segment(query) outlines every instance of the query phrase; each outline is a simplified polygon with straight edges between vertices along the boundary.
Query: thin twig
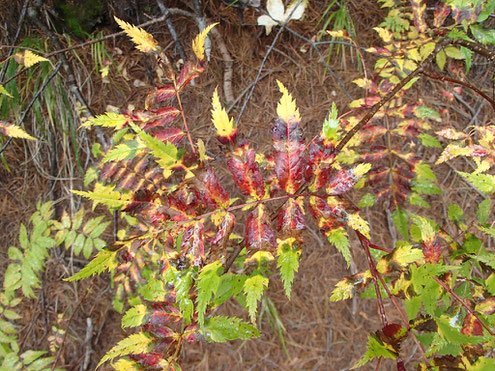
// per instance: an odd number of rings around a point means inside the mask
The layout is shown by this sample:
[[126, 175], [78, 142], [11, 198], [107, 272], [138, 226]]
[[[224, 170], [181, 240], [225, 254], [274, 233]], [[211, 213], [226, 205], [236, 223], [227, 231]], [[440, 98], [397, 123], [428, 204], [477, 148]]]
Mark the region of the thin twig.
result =
[[258, 69], [258, 72], [254, 82], [247, 96], [244, 101], [239, 114], [236, 121], [236, 126], [238, 127], [241, 118], [246, 107], [254, 92], [255, 87], [259, 81], [265, 64], [268, 58], [282, 32], [286, 27], [286, 25], [290, 19], [292, 15], [299, 5], [301, 4], [302, 0], [299, 0], [295, 5], [291, 13], [284, 22], [280, 24], [280, 28], [274, 38], [270, 46], [264, 56], [260, 66]]
[[437, 277], [433, 276], [433, 279], [438, 283], [460, 304], [466, 309], [466, 311], [473, 315], [481, 324], [487, 331], [490, 335], [495, 336], [495, 334], [481, 319], [456, 293], [444, 282]]
[[171, 16], [170, 10], [164, 5], [162, 0], [157, 0], [157, 3], [165, 19], [167, 26], [167, 27], [176, 46], [183, 61], [186, 62], [187, 59], [184, 50], [171, 19], [170, 14]]
[[468, 88], [472, 90], [489, 102], [495, 112], [495, 101], [489, 97], [489, 96], [473, 85], [467, 82], [466, 82], [448, 77], [443, 75], [440, 75], [428, 72], [423, 70], [421, 73], [426, 76], [432, 79], [449, 82], [461, 85]]
[[234, 62], [220, 33], [215, 27], [211, 31], [215, 38], [225, 66], [224, 79], [224, 93], [226, 100], [227, 105], [230, 106], [234, 103], [234, 96], [232, 90], [233, 64]]
[[[59, 61], [55, 68], [43, 83], [42, 85], [35, 94], [24, 111], [22, 116], [16, 124], [16, 126], [20, 126], [26, 117], [28, 113], [40, 95], [55, 76], [59, 70], [62, 65], [62, 61]], [[4, 151], [11, 142], [13, 138], [9, 137], [0, 150], [0, 155]]]
[[[12, 41], [12, 45], [16, 44], [22, 28], [27, 10], [29, 4], [29, 0], [25, 0], [19, 18], [19, 20], [17, 28], [16, 33], [13, 40]], [[13, 54], [14, 48], [10, 49], [8, 55], [7, 54], [7, 59], [0, 75], [0, 81], [1, 81], [5, 78], [10, 60], [10, 56]]]

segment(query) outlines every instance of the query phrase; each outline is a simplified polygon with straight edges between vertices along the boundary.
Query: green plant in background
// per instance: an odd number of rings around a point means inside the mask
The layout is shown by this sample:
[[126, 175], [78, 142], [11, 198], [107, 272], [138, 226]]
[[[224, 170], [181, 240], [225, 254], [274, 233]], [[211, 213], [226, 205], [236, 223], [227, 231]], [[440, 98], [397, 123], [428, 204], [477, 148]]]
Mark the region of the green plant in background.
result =
[[[355, 35], [355, 28], [352, 20], [349, 14], [348, 7], [345, 0], [331, 0], [323, 12], [318, 22], [317, 26], [321, 24], [321, 32], [318, 37], [318, 41], [320, 41], [326, 33], [327, 30], [338, 31], [346, 31], [348, 35]], [[336, 54], [337, 53], [341, 52], [343, 58], [345, 58], [344, 49], [344, 45], [340, 44], [330, 44], [327, 57], [327, 62], [329, 64], [335, 49]], [[332, 37], [332, 41], [338, 40], [338, 37]], [[358, 66], [360, 66], [360, 58], [358, 53]]]
[[19, 234], [19, 247], [11, 246], [8, 250], [8, 256], [11, 261], [6, 269], [3, 282], [3, 287], [0, 293], [0, 370], [13, 370], [24, 369], [33, 371], [46, 369], [54, 361], [55, 357], [49, 356], [47, 351], [25, 350], [20, 348], [17, 326], [15, 322], [23, 317], [21, 313], [22, 308], [27, 305], [27, 301], [38, 297], [37, 291], [41, 286], [41, 276], [52, 249], [61, 244], [72, 249], [72, 253], [76, 256], [82, 252], [86, 257], [93, 253], [93, 248], [97, 251], [103, 247], [103, 241], [99, 239], [109, 223], [102, 223], [102, 217], [90, 219], [83, 225], [84, 210], [79, 211], [72, 220], [65, 213], [61, 221], [53, 220], [53, 202], [37, 203], [37, 210], [30, 218], [31, 227], [29, 229], [21, 223]]

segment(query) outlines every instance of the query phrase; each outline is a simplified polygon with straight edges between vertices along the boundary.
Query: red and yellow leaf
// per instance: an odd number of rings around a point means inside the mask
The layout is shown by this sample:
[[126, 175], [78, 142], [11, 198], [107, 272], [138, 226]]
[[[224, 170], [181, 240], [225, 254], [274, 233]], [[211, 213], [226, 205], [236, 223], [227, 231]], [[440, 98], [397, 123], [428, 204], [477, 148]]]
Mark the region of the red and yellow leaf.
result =
[[237, 128], [235, 128], [235, 124], [233, 118], [229, 118], [229, 117], [226, 111], [222, 106], [216, 88], [212, 98], [212, 108], [211, 112], [212, 116], [212, 121], [217, 131], [217, 138], [221, 143], [225, 144], [229, 143], [229, 142], [233, 144], [237, 133]]
[[247, 249], [253, 251], [265, 250], [274, 251], [277, 246], [275, 234], [269, 224], [270, 217], [264, 205], [260, 204], [248, 216], [245, 229], [245, 240]]

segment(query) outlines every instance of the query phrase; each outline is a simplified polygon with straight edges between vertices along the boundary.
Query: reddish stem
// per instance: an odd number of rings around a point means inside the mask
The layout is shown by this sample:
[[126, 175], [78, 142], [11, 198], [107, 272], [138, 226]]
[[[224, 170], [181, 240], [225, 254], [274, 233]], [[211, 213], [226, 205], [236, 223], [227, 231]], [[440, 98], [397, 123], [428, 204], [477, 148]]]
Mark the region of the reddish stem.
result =
[[495, 334], [480, 318], [452, 289], [444, 282], [438, 278], [434, 276], [433, 279], [438, 283], [458, 302], [471, 314], [477, 319], [479, 320], [482, 325], [487, 331], [487, 332], [493, 336], [495, 336]]

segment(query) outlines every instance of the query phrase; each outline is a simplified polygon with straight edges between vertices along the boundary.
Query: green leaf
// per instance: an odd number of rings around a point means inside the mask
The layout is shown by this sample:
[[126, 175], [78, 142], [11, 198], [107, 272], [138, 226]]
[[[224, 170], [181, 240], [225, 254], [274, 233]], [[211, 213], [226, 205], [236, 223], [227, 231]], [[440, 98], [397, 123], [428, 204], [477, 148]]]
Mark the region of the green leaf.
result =
[[236, 274], [229, 273], [223, 274], [220, 278], [220, 282], [217, 289], [213, 302], [213, 306], [218, 306], [226, 301], [230, 298], [237, 295], [242, 292], [245, 281], [248, 277], [244, 274]]
[[35, 361], [42, 356], [48, 352], [46, 351], [39, 351], [29, 350], [25, 352], [21, 355], [21, 359], [22, 358], [24, 364], [27, 365]]
[[224, 342], [237, 339], [246, 340], [260, 336], [259, 332], [255, 327], [248, 323], [244, 322], [239, 318], [233, 317], [216, 316], [207, 319], [201, 329], [201, 331], [205, 337], [210, 342]]
[[189, 324], [194, 310], [194, 304], [190, 297], [190, 290], [194, 280], [193, 277], [194, 273], [191, 269], [183, 272], [183, 274], [179, 275], [174, 282], [174, 285], [176, 289], [176, 297], [182, 315], [183, 315], [185, 323]]
[[334, 102], [332, 102], [332, 105], [331, 110], [328, 116], [324, 121], [322, 130], [324, 135], [326, 139], [330, 140], [334, 140], [338, 139], [337, 132], [339, 128], [338, 111], [336, 106]]
[[325, 233], [330, 243], [332, 243], [342, 255], [346, 261], [348, 267], [350, 266], [351, 254], [349, 249], [350, 245], [348, 238], [348, 235], [346, 231], [343, 227], [338, 227], [340, 228], [333, 229]]
[[446, 53], [442, 50], [440, 50], [436, 55], [435, 57], [437, 65], [438, 65], [439, 69], [443, 71], [446, 61]]
[[428, 203], [418, 194], [414, 192], [413, 192], [409, 194], [408, 199], [408, 203], [410, 203], [412, 205], [428, 208], [430, 208], [431, 207], [429, 203]]
[[246, 305], [252, 322], [254, 323], [257, 310], [257, 303], [260, 299], [266, 287], [268, 287], [269, 279], [259, 274], [257, 274], [251, 277], [250, 277], [244, 282], [243, 291], [246, 296]]
[[409, 220], [407, 212], [406, 212], [400, 208], [397, 208], [392, 215], [392, 220], [394, 223], [397, 229], [404, 239], [408, 241], [409, 240], [408, 225]]
[[146, 305], [140, 304], [129, 309], [125, 314], [122, 319], [122, 328], [131, 327], [136, 327], [142, 325], [144, 322], [145, 317], [147, 313], [147, 309]]
[[495, 192], [495, 176], [487, 174], [471, 174], [463, 172], [458, 171], [456, 172], [466, 179], [475, 187], [482, 192], [487, 194], [491, 194]]
[[375, 358], [379, 358], [381, 357], [391, 359], [396, 359], [397, 355], [386, 347], [375, 335], [370, 335], [368, 338], [367, 350], [359, 362], [355, 364], [351, 369], [355, 369], [361, 367], [367, 363]]
[[110, 127], [115, 129], [113, 130], [118, 130], [122, 129], [125, 124], [127, 123], [128, 119], [127, 117], [121, 114], [113, 113], [105, 113], [107, 114], [97, 116], [88, 120], [81, 126], [84, 127], [89, 127], [94, 125], [104, 127]]
[[457, 205], [455, 204], [449, 204], [448, 211], [448, 216], [451, 221], [455, 223], [465, 222], [464, 221], [464, 214], [463, 210]]
[[93, 211], [100, 202], [110, 208], [118, 209], [123, 207], [129, 203], [129, 196], [114, 190], [116, 186], [110, 185], [104, 185], [100, 183], [96, 183], [93, 191], [88, 192], [82, 191], [72, 190], [72, 193], [88, 198], [94, 201], [93, 206]]
[[82, 250], [85, 241], [85, 237], [83, 234], [79, 234], [76, 239], [72, 247], [75, 255], [79, 255]]
[[297, 272], [299, 268], [299, 258], [301, 254], [301, 249], [294, 245], [295, 239], [292, 238], [284, 240], [279, 240], [277, 251], [277, 266], [280, 270], [281, 277], [286, 295], [290, 300], [291, 288], [294, 278], [295, 272]]
[[167, 141], [165, 143], [141, 130], [137, 126], [130, 122], [131, 127], [138, 133], [139, 137], [143, 142], [145, 146], [151, 150], [152, 155], [157, 158], [157, 162], [160, 166], [164, 172], [164, 177], [167, 178], [170, 176], [172, 168], [177, 165], [178, 157], [178, 151], [176, 147], [171, 142]]
[[361, 199], [357, 205], [360, 208], [369, 207], [373, 206], [376, 202], [377, 201], [376, 196], [370, 193], [366, 193]]
[[461, 46], [460, 48], [461, 56], [462, 54], [464, 61], [465, 59], [465, 65], [466, 69], [465, 71], [465, 75], [469, 75], [468, 74], [471, 68], [472, 62], [472, 54], [473, 54], [471, 50], [465, 47]]
[[418, 136], [421, 141], [421, 142], [425, 147], [442, 148], [442, 146], [438, 140], [432, 136], [428, 134], [424, 133], [422, 133]]
[[89, 259], [93, 252], [93, 239], [88, 237], [85, 242], [84, 244], [83, 251], [83, 255], [85, 259]]
[[487, 45], [485, 44], [495, 45], [495, 30], [493, 29], [485, 29], [483, 28], [479, 25], [471, 25], [470, 28], [472, 33], [476, 40], [477, 40], [481, 43]]
[[421, 307], [422, 301], [421, 297], [419, 296], [413, 296], [411, 297], [406, 299], [404, 302], [407, 316], [409, 320], [414, 319], [417, 315]]
[[495, 359], [493, 358], [479, 357], [475, 363], [475, 364], [470, 366], [469, 369], [471, 371], [491, 371], [495, 369]]
[[116, 258], [118, 251], [101, 250], [89, 264], [76, 274], [64, 280], [69, 281], [73, 281], [78, 280], [92, 276], [96, 274], [99, 274], [107, 270], [111, 271], [117, 267], [117, 262]]
[[114, 161], [119, 161], [127, 159], [131, 159], [135, 156], [137, 148], [138, 150], [138, 145], [136, 141], [127, 141], [129, 142], [122, 143], [118, 145], [112, 149], [108, 152], [106, 154], [102, 160], [103, 163]]
[[152, 339], [145, 334], [146, 333], [140, 333], [134, 334], [122, 340], [115, 346], [111, 350], [107, 352], [103, 358], [101, 359], [96, 368], [108, 360], [111, 360], [117, 357], [126, 355], [131, 354], [136, 354], [143, 353], [149, 351], [149, 348], [152, 343]]
[[483, 224], [487, 223], [488, 219], [490, 215], [491, 207], [491, 202], [490, 198], [485, 198], [478, 206], [477, 213], [478, 223]]
[[223, 273], [223, 267], [221, 261], [216, 261], [203, 267], [198, 277], [197, 283], [196, 283], [198, 292], [196, 301], [197, 305], [198, 320], [201, 326], [204, 322], [204, 315], [208, 304], [217, 290], [219, 286], [220, 282], [220, 277]]

